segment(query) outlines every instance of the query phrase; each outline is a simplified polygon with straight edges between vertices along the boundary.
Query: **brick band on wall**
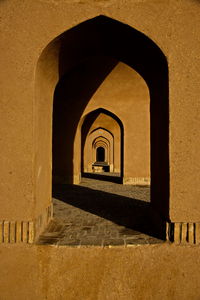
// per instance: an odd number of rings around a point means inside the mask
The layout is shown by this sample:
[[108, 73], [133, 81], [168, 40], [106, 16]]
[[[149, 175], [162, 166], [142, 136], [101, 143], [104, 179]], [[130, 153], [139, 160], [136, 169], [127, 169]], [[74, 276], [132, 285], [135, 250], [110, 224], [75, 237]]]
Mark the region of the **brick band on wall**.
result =
[[35, 239], [48, 223], [52, 217], [52, 210], [53, 212], [52, 205], [48, 207], [47, 207], [44, 213], [37, 218], [36, 220], [32, 221], [10, 221], [6, 220], [0, 221], [0, 243], [33, 243]]
[[188, 222], [190, 223], [182, 222], [176, 222], [174, 223], [167, 223], [166, 231], [166, 235], [167, 239], [168, 240], [177, 244], [200, 244], [200, 223], [195, 222], [197, 223]]

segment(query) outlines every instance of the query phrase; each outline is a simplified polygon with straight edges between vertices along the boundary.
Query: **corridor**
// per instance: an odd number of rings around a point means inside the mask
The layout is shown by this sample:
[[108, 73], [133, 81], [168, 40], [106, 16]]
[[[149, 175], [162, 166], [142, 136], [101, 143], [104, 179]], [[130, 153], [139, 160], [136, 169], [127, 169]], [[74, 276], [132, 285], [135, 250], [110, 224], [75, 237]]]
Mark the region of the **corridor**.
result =
[[124, 185], [112, 182], [92, 179], [90, 178], [82, 178], [80, 185], [54, 185], [53, 190], [54, 218], [50, 223], [46, 230], [40, 237], [38, 241], [39, 244], [50, 244], [76, 246], [98, 246], [102, 247], [109, 246], [119, 246], [117, 245], [129, 246], [137, 244], [147, 244], [164, 242], [160, 238], [159, 234], [154, 227], [154, 222], [155, 217], [150, 205], [150, 188], [147, 186], [140, 186]]

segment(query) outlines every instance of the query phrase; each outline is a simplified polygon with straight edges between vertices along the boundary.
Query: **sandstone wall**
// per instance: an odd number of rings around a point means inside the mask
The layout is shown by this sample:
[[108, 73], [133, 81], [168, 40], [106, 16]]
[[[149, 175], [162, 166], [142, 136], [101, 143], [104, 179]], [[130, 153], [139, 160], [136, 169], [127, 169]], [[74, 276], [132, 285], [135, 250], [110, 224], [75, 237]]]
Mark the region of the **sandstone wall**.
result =
[[[200, 218], [199, 199], [200, 192], [198, 181], [200, 172], [199, 147], [198, 143], [199, 139], [200, 109], [198, 98], [200, 93], [199, 80], [199, 33], [198, 29], [200, 25], [199, 13], [200, 9], [199, 2], [194, 0], [172, 1], [131, 1], [126, 0], [100, 1], [96, 2], [88, 0], [78, 1], [41, 1], [27, 2], [15, 0], [11, 1], [1, 1], [1, 46], [0, 50], [1, 66], [1, 106], [0, 113], [1, 127], [0, 155], [1, 209], [0, 216], [2, 220], [27, 221], [32, 220], [43, 214], [50, 204], [51, 198], [51, 132], [53, 93], [59, 77], [57, 61], [59, 45], [59, 40], [54, 42], [58, 47], [45, 47], [54, 39], [65, 31], [82, 22], [100, 15], [104, 15], [129, 25], [143, 33], [151, 39], [160, 47], [167, 58], [169, 69], [169, 156], [170, 163], [169, 202], [169, 216], [172, 221], [183, 222], [198, 222]], [[162, 208], [162, 188], [157, 195]], [[48, 52], [48, 59], [44, 54]]]

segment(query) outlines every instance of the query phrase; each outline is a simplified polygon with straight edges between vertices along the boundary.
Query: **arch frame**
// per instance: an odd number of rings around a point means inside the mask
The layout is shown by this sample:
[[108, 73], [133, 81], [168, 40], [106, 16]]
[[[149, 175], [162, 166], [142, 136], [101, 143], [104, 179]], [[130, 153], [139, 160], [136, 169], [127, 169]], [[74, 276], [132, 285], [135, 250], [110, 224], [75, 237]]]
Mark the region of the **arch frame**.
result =
[[[116, 24], [115, 32], [122, 27], [126, 34], [120, 37], [124, 42], [132, 31], [134, 40], [136, 45], [141, 43], [135, 41], [140, 41], [150, 46], [146, 48], [151, 50], [148, 57], [149, 62], [151, 62], [151, 56], [158, 54], [158, 62], [154, 68], [155, 79], [150, 76], [151, 72], [144, 72], [143, 67], [147, 61], [147, 57], [144, 62], [141, 66], [137, 60], [139, 47], [134, 53], [130, 54], [130, 47], [127, 54], [121, 53], [122, 57], [118, 53], [114, 56], [120, 61], [122, 61], [137, 71], [144, 79], [149, 87], [151, 100], [151, 113], [161, 112], [158, 120], [151, 118], [151, 130], [156, 133], [151, 135], [152, 145], [151, 153], [154, 163], [151, 163], [152, 184], [151, 195], [153, 206], [167, 219], [169, 215], [169, 150], [168, 145], [169, 137], [168, 126], [163, 126], [164, 131], [161, 135], [158, 128], [157, 124], [169, 124], [168, 91], [168, 67], [166, 58], [162, 51], [155, 43], [142, 33], [131, 27], [120, 22], [104, 16], [94, 18], [95, 21], [102, 20], [112, 29]], [[63, 57], [67, 43], [64, 37], [67, 32], [77, 30], [81, 24], [63, 33], [62, 37], [57, 38], [46, 47], [42, 53], [38, 61], [36, 73], [36, 97], [39, 104], [37, 111], [35, 136], [37, 141], [36, 146], [36, 153], [38, 153], [35, 159], [35, 169], [37, 173], [40, 167], [44, 170], [41, 174], [40, 181], [36, 180], [35, 184], [36, 188], [35, 198], [37, 202], [45, 196], [39, 190], [46, 191], [46, 199], [50, 200], [51, 184], [51, 163], [47, 160], [51, 157], [50, 144], [51, 146], [50, 137], [51, 135], [46, 138], [47, 142], [48, 156], [44, 150], [40, 151], [40, 147], [41, 143], [44, 139], [45, 133], [48, 129], [51, 122], [52, 107], [51, 106], [53, 93], [55, 86], [59, 79], [66, 70], [62, 70], [61, 64], [61, 60], [65, 61], [65, 57]], [[155, 86], [159, 84], [156, 81], [157, 78], [163, 91], [164, 97], [163, 108], [158, 100], [156, 108], [155, 100], [159, 98], [155, 90]], [[47, 70], [45, 67], [48, 60], [53, 61], [53, 68], [51, 65], [51, 70], [49, 78], [46, 77]], [[46, 113], [48, 117], [41, 116], [39, 113], [44, 111], [43, 106], [44, 100], [50, 104]], [[74, 183], [80, 181], [80, 175], [75, 171], [77, 178], [73, 179]], [[154, 161], [159, 153], [162, 159], [159, 158], [160, 166]], [[159, 182], [159, 178], [155, 174], [162, 174], [163, 180]], [[123, 140], [124, 133], [123, 124], [121, 124], [122, 139]], [[164, 206], [160, 201], [160, 196], [164, 196]], [[158, 77], [161, 72], [162, 68], [164, 80]], [[84, 21], [85, 27], [93, 20]], [[159, 150], [158, 143], [159, 138], [161, 146], [163, 151]], [[68, 66], [67, 70], [72, 70], [75, 66]], [[45, 126], [41, 131], [41, 124], [44, 124], [45, 119]], [[79, 146], [81, 143], [80, 134], [78, 140]], [[59, 73], [53, 71], [58, 67]], [[134, 56], [135, 52], [135, 60], [129, 59]], [[85, 119], [78, 123], [79, 131], [81, 122]], [[43, 81], [42, 87], [38, 82]], [[74, 134], [77, 138], [77, 129]], [[164, 63], [159, 65], [159, 60]], [[123, 166], [121, 174], [123, 178]], [[124, 48], [126, 50], [126, 42]], [[56, 51], [53, 49], [55, 45]], [[124, 60], [122, 55], [125, 55]], [[121, 165], [124, 165], [122, 160]], [[80, 62], [82, 60], [76, 60]]]

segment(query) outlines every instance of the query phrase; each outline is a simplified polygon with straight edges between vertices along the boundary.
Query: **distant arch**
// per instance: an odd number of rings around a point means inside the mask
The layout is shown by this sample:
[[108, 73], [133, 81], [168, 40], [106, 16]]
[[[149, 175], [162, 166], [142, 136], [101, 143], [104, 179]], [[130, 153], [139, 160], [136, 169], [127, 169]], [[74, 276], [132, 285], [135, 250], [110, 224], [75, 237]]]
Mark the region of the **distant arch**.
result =
[[99, 162], [105, 162], [105, 148], [103, 146], [102, 144], [102, 146], [98, 146], [96, 150], [96, 161]]
[[[122, 181], [123, 179], [123, 175], [124, 169], [123, 167], [124, 163], [123, 159], [124, 151], [123, 146], [124, 148], [124, 129], [122, 121], [115, 114], [108, 110], [104, 108], [99, 108], [90, 112], [83, 117], [82, 125], [81, 130], [81, 155], [82, 171], [83, 173], [85, 168], [84, 165], [84, 151], [86, 143], [86, 139], [91, 136], [96, 132], [105, 130], [111, 137], [110, 139], [109, 137], [109, 142], [111, 145], [109, 150], [107, 154], [109, 158], [110, 167], [110, 171], [114, 173], [115, 167], [114, 156], [115, 149], [116, 147], [114, 146], [116, 142], [114, 138], [114, 136], [112, 132], [104, 127], [100, 126], [91, 130], [92, 125], [101, 113], [102, 115], [108, 116], [114, 120], [119, 128], [120, 135], [119, 138], [120, 142], [119, 143], [119, 149], [120, 147], [119, 153], [120, 159], [119, 157], [120, 163], [120, 176]], [[97, 134], [98, 137], [101, 133], [100, 132], [99, 135]], [[91, 169], [91, 167], [88, 168]], [[94, 159], [94, 154], [93, 157]]]
[[[103, 147], [105, 151], [104, 154], [104, 161], [108, 163], [109, 164], [113, 165], [113, 151], [114, 153], [113, 144], [113, 140], [109, 140], [109, 139], [103, 136], [97, 136], [92, 143], [92, 154], [93, 162], [97, 161], [97, 148], [102, 147]], [[113, 167], [110, 168], [113, 170]]]
[[91, 133], [88, 134], [91, 134], [96, 131], [99, 130], [104, 130], [108, 132], [109, 134], [113, 136], [112, 132], [107, 129], [103, 127], [99, 127], [97, 128], [96, 128], [89, 132]]

